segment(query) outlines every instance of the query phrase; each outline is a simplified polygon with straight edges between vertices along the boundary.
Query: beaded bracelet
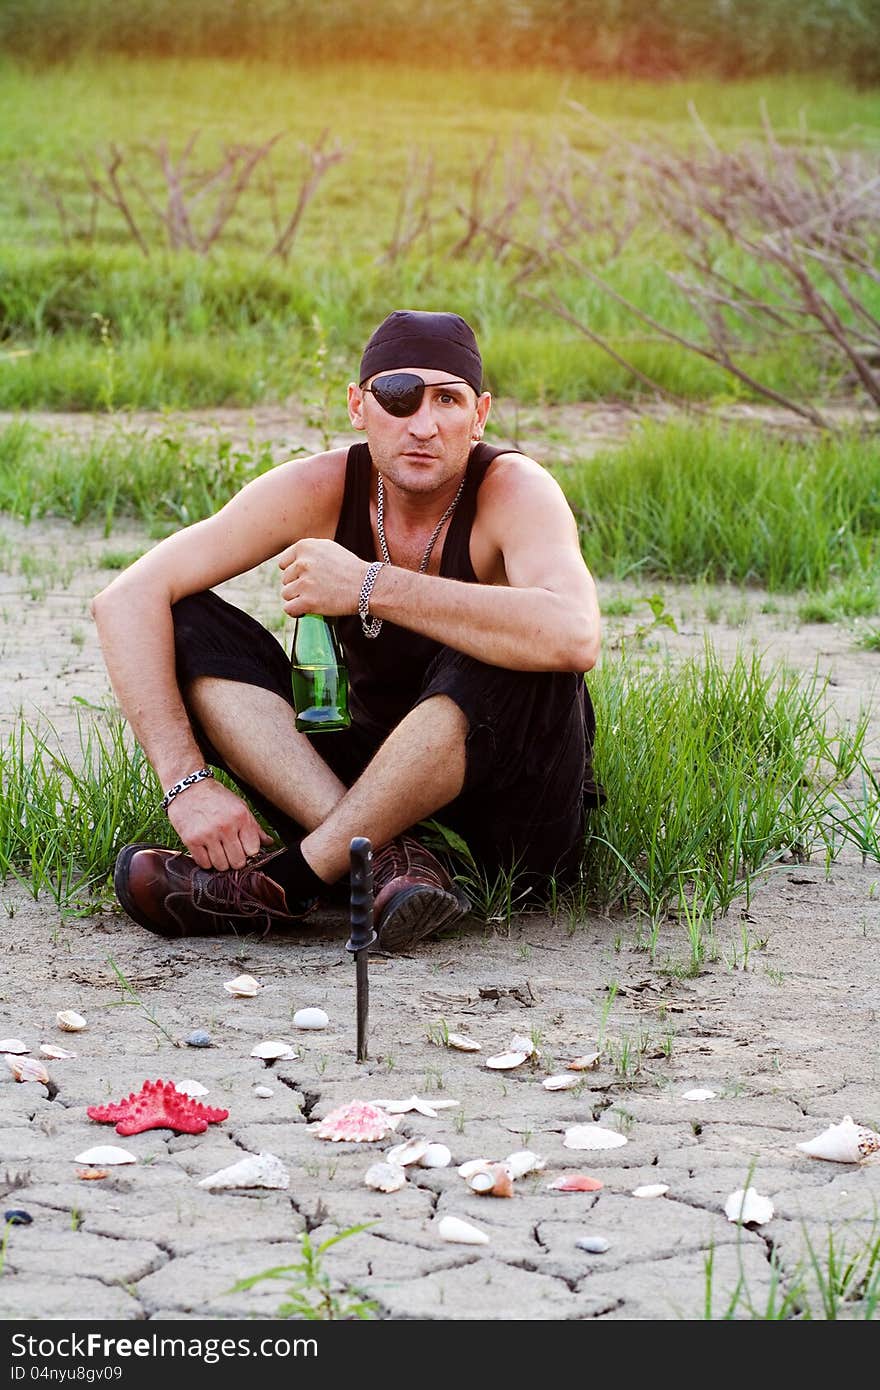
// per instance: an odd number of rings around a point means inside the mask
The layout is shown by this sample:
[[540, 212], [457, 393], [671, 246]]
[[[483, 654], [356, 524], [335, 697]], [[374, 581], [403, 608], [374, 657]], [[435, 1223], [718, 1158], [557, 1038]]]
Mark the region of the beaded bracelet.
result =
[[162, 799], [161, 806], [166, 811], [172, 800], [189, 787], [207, 778], [213, 778], [215, 774], [212, 768], [204, 766], [180, 780], [167, 790]]
[[374, 638], [378, 636], [381, 630], [383, 620], [372, 617], [369, 610], [369, 603], [377, 575], [387, 562], [382, 560], [370, 564], [366, 572], [360, 592], [358, 604], [358, 611], [364, 635], [368, 638]]

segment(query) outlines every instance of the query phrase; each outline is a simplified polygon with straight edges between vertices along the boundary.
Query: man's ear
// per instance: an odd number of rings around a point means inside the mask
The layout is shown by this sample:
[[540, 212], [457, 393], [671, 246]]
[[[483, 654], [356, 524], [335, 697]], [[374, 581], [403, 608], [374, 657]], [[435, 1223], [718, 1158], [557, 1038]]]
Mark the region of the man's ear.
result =
[[481, 438], [489, 412], [491, 405], [491, 395], [487, 392], [483, 392], [478, 396], [476, 404], [476, 419], [474, 429], [474, 439]]
[[353, 428], [357, 430], [365, 430], [364, 409], [364, 393], [358, 384], [351, 382], [348, 386], [348, 413]]

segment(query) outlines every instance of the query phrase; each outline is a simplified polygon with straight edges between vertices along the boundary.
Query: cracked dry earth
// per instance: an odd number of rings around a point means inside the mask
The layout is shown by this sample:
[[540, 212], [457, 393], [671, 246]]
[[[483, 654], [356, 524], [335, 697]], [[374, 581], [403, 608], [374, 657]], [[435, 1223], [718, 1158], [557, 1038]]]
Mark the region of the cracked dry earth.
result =
[[[835, 864], [780, 864], [761, 882], [744, 916], [736, 905], [717, 929], [718, 957], [689, 979], [683, 928], [665, 925], [652, 966], [633, 918], [517, 916], [510, 925], [474, 923], [407, 956], [371, 960], [370, 1062], [354, 1062], [354, 982], [344, 915], [325, 912], [313, 928], [269, 939], [162, 941], [110, 910], [86, 919], [63, 918], [48, 898], [36, 902], [12, 879], [0, 888], [7, 969], [0, 990], [0, 1036], [70, 1046], [77, 1058], [48, 1064], [56, 1091], [0, 1076], [0, 1180], [3, 1207], [29, 1210], [33, 1224], [10, 1227], [0, 1281], [0, 1317], [93, 1319], [271, 1318], [282, 1300], [285, 1284], [273, 1281], [233, 1294], [235, 1281], [300, 1258], [296, 1233], [309, 1229], [317, 1242], [361, 1222], [371, 1226], [329, 1248], [323, 1262], [342, 1298], [367, 1295], [387, 1319], [671, 1319], [703, 1316], [708, 1252], [713, 1252], [713, 1312], [721, 1316], [739, 1285], [738, 1317], [767, 1302], [773, 1249], [789, 1286], [829, 1234], [853, 1253], [877, 1231], [880, 1163], [846, 1166], [810, 1160], [795, 1146], [846, 1114], [880, 1129], [876, 1036], [880, 994], [880, 867], [847, 857]], [[26, 528], [6, 521], [0, 731], [5, 737], [19, 713], [50, 717], [68, 748], [76, 748], [76, 696], [101, 704], [109, 689], [85, 605], [108, 576], [97, 567], [104, 549], [148, 544], [143, 535], [46, 523]], [[708, 628], [723, 653], [744, 642], [828, 676], [840, 718], [853, 719], [876, 685], [878, 657], [855, 649], [844, 629], [800, 626], [793, 605], [762, 615], [760, 595], [734, 595], [737, 618]], [[230, 1117], [199, 1137], [152, 1131], [124, 1140], [86, 1117], [87, 1105], [117, 1100], [155, 1078], [199, 1080]], [[372, 1145], [332, 1144], [315, 1137], [308, 1124], [350, 1098], [408, 1097], [457, 1101], [434, 1119], [407, 1112], [393, 1137]], [[449, 1169], [413, 1168], [402, 1191], [382, 1195], [363, 1186], [364, 1170], [407, 1134], [445, 1142], [453, 1153]], [[499, 1158], [524, 1147], [544, 1157], [546, 1170], [518, 1180], [511, 1200], [480, 1197], [469, 1191], [454, 1166], [473, 1157]], [[277, 1154], [290, 1174], [290, 1191], [209, 1192], [196, 1182], [250, 1151]], [[777, 1212], [760, 1231], [737, 1229], [723, 1215], [723, 1202], [750, 1174]], [[667, 637], [672, 654], [698, 650], [708, 626], [698, 611], [707, 594], [666, 588], [681, 631]], [[577, 1091], [547, 1092], [540, 1080], [595, 1044], [604, 1021], [609, 1050]], [[79, 1179], [74, 1157], [88, 1147], [116, 1141], [139, 1158], [97, 1182]], [[576, 1153], [562, 1146], [565, 1129], [593, 1118], [624, 1133], [628, 1143], [613, 1151]], [[271, 565], [224, 590], [267, 620], [275, 609], [276, 579]], [[507, 1048], [512, 1034], [535, 1032], [542, 1056], [510, 1073], [488, 1071], [484, 1058]], [[480, 1247], [443, 1243], [438, 1220], [449, 1213], [479, 1226], [491, 1239]], [[553, 1193], [549, 1180], [579, 1170], [602, 1180], [598, 1193]], [[266, 1065], [249, 1055], [266, 1038], [289, 1039], [298, 1059]], [[460, 1053], [438, 1045], [440, 1021], [481, 1041], [483, 1053]], [[331, 1016], [327, 1031], [299, 1033], [292, 1025], [293, 1011], [314, 1004]], [[245, 971], [264, 985], [253, 999], [230, 999], [222, 983]], [[57, 1009], [78, 1009], [90, 1026], [71, 1036], [54, 1026]], [[196, 1050], [182, 1044], [194, 1027], [209, 1030], [214, 1046]], [[608, 1240], [606, 1253], [586, 1254], [575, 1242], [590, 1234]], [[636, 1199], [634, 1187], [667, 1183], [663, 1198]], [[42, 585], [15, 562], [25, 551], [36, 559]], [[682, 1099], [695, 1086], [715, 1090], [712, 1101]], [[122, 995], [113, 962], [138, 998]]]

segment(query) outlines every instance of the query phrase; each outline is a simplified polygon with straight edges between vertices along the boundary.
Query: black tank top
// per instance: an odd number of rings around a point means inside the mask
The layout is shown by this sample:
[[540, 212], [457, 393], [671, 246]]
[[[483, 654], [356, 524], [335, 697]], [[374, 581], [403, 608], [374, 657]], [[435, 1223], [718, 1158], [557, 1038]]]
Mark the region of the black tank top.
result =
[[[350, 707], [353, 721], [384, 737], [401, 720], [413, 704], [423, 684], [426, 669], [442, 647], [437, 641], [385, 620], [378, 638], [365, 638], [358, 615], [337, 617], [336, 624], [346, 655], [350, 684]], [[472, 583], [479, 583], [470, 559], [470, 535], [476, 511], [478, 491], [488, 467], [497, 456], [512, 450], [479, 443], [472, 449], [467, 463], [465, 487], [449, 523], [441, 555], [440, 576]], [[368, 444], [359, 442], [348, 450], [344, 494], [334, 541], [370, 563], [379, 559], [370, 518], [372, 462]]]

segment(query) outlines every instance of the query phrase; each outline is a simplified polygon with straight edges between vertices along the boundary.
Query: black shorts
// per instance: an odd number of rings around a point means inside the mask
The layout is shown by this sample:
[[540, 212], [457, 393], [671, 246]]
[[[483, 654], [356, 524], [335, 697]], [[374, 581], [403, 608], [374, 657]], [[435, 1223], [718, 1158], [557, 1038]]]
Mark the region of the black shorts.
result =
[[[586, 813], [598, 797], [589, 772], [594, 719], [582, 676], [574, 673], [523, 672], [489, 665], [444, 646], [429, 666], [415, 705], [442, 693], [455, 701], [467, 719], [465, 783], [459, 797], [435, 813], [435, 818], [464, 839], [478, 864], [489, 874], [513, 868], [529, 877], [555, 875], [561, 883], [576, 879], [582, 853]], [[185, 703], [189, 683], [201, 675], [244, 682], [274, 692], [293, 707], [289, 659], [279, 641], [248, 614], [209, 591], [184, 598], [173, 606], [177, 678]], [[354, 724], [347, 730], [309, 735], [318, 753], [348, 787], [360, 776], [385, 736]], [[303, 829], [238, 778], [243, 791], [287, 844], [303, 838]], [[189, 717], [206, 761], [228, 771], [189, 706]]]

